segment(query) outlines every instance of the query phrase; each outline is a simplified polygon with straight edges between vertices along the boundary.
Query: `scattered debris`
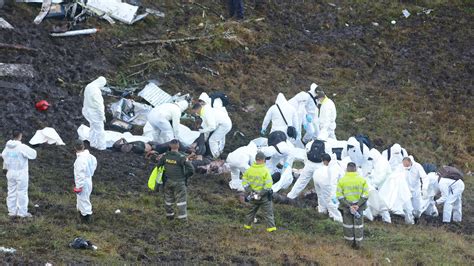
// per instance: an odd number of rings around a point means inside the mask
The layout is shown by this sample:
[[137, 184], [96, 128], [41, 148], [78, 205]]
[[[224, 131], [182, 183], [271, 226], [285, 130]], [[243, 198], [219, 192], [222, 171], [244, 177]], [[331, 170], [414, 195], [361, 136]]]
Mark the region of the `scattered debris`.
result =
[[393, 20], [391, 22], [392, 25], [395, 25], [397, 23], [395, 22], [397, 21]]
[[423, 9], [422, 11], [417, 13], [417, 15], [425, 14], [428, 15], [435, 10], [431, 9], [428, 9], [424, 8]]
[[344, 24], [346, 25], [344, 26], [349, 27], [349, 24], [347, 23]]
[[152, 106], [136, 102], [130, 99], [123, 98], [116, 102], [112, 103], [109, 107], [113, 117], [135, 125], [144, 126], [147, 121], [147, 115], [153, 108]]
[[34, 205], [35, 208], [39, 208], [40, 206], [37, 204]]
[[219, 72], [207, 67], [203, 67], [201, 68], [210, 72], [212, 76], [219, 76], [220, 74]]
[[254, 105], [250, 105], [248, 106], [247, 106], [241, 109], [245, 112], [255, 112], [256, 110], [256, 109]]
[[133, 46], [134, 45], [140, 45], [161, 44], [168, 44], [175, 43], [190, 42], [205, 39], [212, 39], [221, 36], [226, 39], [236, 38], [234, 37], [233, 32], [227, 31], [222, 34], [216, 34], [201, 36], [196, 36], [183, 38], [171, 39], [150, 40], [140, 41], [125, 41], [118, 45], [117, 47], [121, 47], [123, 45]]
[[36, 72], [35, 71], [32, 65], [28, 64], [10, 64], [0, 63], [0, 77], [10, 76], [11, 77], [25, 77], [32, 78], [34, 77]]
[[31, 52], [36, 52], [39, 50], [32, 48], [21, 45], [14, 44], [10, 44], [0, 43], [0, 49], [6, 49], [19, 50], [23, 50]]
[[210, 12], [215, 14], [216, 15], [223, 21], [225, 21], [225, 20], [224, 16], [216, 11], [215, 10], [203, 5], [193, 1], [192, 4], [193, 4], [203, 9], [204, 10], [210, 11]]
[[115, 214], [120, 214], [121, 213], [120, 209], [117, 209], [115, 212]]
[[124, 120], [117, 119], [113, 119], [110, 123], [110, 125], [111, 129], [112, 129], [119, 132], [125, 132], [130, 131], [133, 127], [133, 125], [131, 123], [123, 121]]
[[36, 145], [44, 143], [51, 144], [61, 145], [65, 145], [61, 138], [54, 128], [49, 127], [45, 127], [45, 128], [41, 130], [37, 130], [34, 136], [30, 139], [29, 143], [32, 145]]
[[384, 259], [389, 263], [391, 263], [391, 260], [387, 257]]
[[42, 2], [42, 6], [40, 12], [34, 20], [34, 23], [38, 25], [39, 24], [41, 23], [44, 18], [45, 18], [49, 11], [51, 7], [52, 1], [50, 0], [45, 0], [43, 1]]
[[245, 134], [240, 131], [236, 131], [233, 133], [233, 137], [237, 136], [235, 135], [240, 135], [241, 137], [245, 137]]
[[50, 35], [54, 37], [64, 37], [81, 35], [85, 35], [94, 34], [98, 32], [98, 29], [94, 28], [89, 29], [77, 30], [68, 31], [60, 33], [51, 33]]
[[157, 17], [165, 18], [163, 17], [165, 17], [165, 13], [162, 12], [154, 9], [146, 8], [145, 11], [146, 12]]
[[172, 96], [164, 91], [160, 88], [155, 84], [155, 83], [151, 82], [146, 85], [144, 89], [138, 93], [138, 96], [142, 97], [144, 99], [153, 106], [157, 106], [163, 103], [171, 102], [172, 100]]
[[0, 19], [0, 28], [7, 29], [14, 29], [14, 27], [4, 19], [1, 16]]
[[[146, 143], [152, 141], [154, 137], [152, 137], [133, 135], [129, 132], [124, 133], [108, 130], [105, 131], [106, 146], [107, 148], [111, 148], [115, 142], [116, 142], [122, 138], [126, 140], [128, 142], [141, 141]], [[89, 140], [90, 127], [89, 129], [89, 127], [85, 125], [81, 125], [77, 130], [78, 135], [80, 140]]]
[[71, 248], [78, 249], [86, 249], [97, 250], [97, 246], [94, 245], [94, 244], [87, 240], [77, 237], [79, 238], [75, 238], [69, 245]]
[[41, 100], [39, 101], [35, 104], [35, 108], [39, 111], [45, 111], [49, 108], [50, 104], [45, 100]]
[[405, 18], [407, 18], [411, 15], [409, 11], [407, 9], [403, 9], [405, 10], [402, 10], [402, 14], [403, 14]]
[[134, 23], [142, 19], [148, 15], [148, 12], [137, 16], [138, 6], [131, 5], [127, 3], [123, 3], [119, 0], [88, 0], [85, 8], [92, 8], [104, 12], [112, 18], [120, 21], [129, 25]]
[[356, 118], [354, 121], [358, 123], [366, 121], [366, 118], [364, 117], [360, 118]]
[[12, 248], [10, 248], [0, 247], [0, 252], [7, 253], [15, 253], [16, 251], [16, 249]]
[[379, 26], [379, 23], [376, 22], [372, 22], [372, 25], [375, 26]]
[[336, 4], [332, 3], [329, 3], [327, 4], [333, 7], [336, 7]]

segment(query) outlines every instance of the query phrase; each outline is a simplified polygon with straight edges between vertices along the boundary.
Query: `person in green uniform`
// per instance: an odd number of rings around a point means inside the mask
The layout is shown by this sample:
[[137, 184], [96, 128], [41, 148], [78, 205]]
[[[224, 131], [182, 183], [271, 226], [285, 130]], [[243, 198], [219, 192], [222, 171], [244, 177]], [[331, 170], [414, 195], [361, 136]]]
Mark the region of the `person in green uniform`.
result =
[[187, 178], [193, 174], [193, 168], [191, 164], [187, 159], [185, 155], [179, 152], [179, 140], [174, 139], [169, 143], [170, 151], [166, 152], [161, 158], [158, 163], [158, 167], [164, 166], [163, 179], [164, 194], [166, 217], [171, 220], [174, 219], [175, 214], [173, 205], [176, 204], [178, 209], [177, 219], [187, 221], [187, 193], [186, 189], [187, 183]]
[[256, 155], [256, 161], [243, 175], [242, 180], [242, 184], [246, 192], [251, 193], [247, 196], [247, 200], [252, 204], [252, 206], [246, 217], [246, 222], [244, 225], [244, 229], [250, 229], [256, 215], [257, 211], [261, 208], [263, 212], [263, 218], [267, 225], [267, 231], [272, 232], [276, 230], [274, 219], [272, 199], [272, 188], [273, 182], [269, 170], [265, 165], [265, 154], [259, 151]]
[[343, 226], [344, 238], [351, 243], [353, 248], [360, 248], [363, 237], [363, 211], [366, 207], [366, 201], [367, 203], [369, 193], [368, 186], [365, 179], [357, 174], [357, 165], [351, 161], [347, 166], [346, 174], [338, 181], [336, 195], [340, 203], [339, 208], [343, 214]]

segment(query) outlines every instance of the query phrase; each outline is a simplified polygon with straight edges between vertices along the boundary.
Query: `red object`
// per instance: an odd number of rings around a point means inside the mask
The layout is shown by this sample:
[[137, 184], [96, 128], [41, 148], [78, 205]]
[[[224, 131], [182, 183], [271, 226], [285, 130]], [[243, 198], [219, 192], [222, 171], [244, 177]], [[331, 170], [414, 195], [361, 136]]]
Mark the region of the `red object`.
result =
[[36, 109], [39, 111], [46, 111], [50, 105], [46, 100], [42, 100], [38, 102], [35, 105]]
[[82, 188], [78, 188], [74, 187], [73, 192], [78, 193], [82, 192]]

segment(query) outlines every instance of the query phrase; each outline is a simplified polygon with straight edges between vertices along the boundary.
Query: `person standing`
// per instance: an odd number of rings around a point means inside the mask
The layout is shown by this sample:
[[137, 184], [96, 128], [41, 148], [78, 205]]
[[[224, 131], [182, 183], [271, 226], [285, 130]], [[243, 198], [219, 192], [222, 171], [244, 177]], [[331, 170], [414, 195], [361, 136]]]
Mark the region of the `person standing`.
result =
[[351, 243], [353, 248], [359, 248], [363, 239], [363, 211], [365, 208], [369, 193], [368, 186], [365, 179], [357, 174], [357, 167], [355, 163], [352, 162], [348, 163], [345, 176], [340, 179], [337, 186], [336, 196], [340, 203], [339, 207], [343, 214], [343, 226], [344, 238]]
[[101, 76], [86, 86], [84, 93], [84, 99], [82, 113], [90, 125], [90, 131], [89, 136], [90, 146], [99, 150], [106, 150], [106, 144], [104, 124], [105, 120], [106, 122], [104, 101], [102, 95], [101, 90], [106, 84], [106, 79]]
[[193, 174], [193, 167], [184, 154], [179, 152], [179, 141], [175, 139], [170, 141], [170, 151], [164, 154], [160, 159], [156, 167], [164, 166], [163, 178], [164, 194], [166, 217], [170, 220], [174, 219], [175, 215], [173, 205], [176, 203], [178, 210], [177, 218], [182, 221], [187, 221], [187, 178]]
[[406, 180], [408, 184], [412, 195], [411, 199], [413, 210], [414, 222], [417, 223], [422, 213], [421, 199], [421, 191], [423, 180], [427, 179], [427, 175], [423, 168], [419, 163], [415, 162], [411, 155], [408, 157], [403, 158], [402, 163], [405, 170], [405, 174]]
[[321, 90], [316, 90], [316, 96], [319, 110], [317, 123], [319, 124], [319, 134], [323, 134], [323, 135], [327, 134], [329, 138], [336, 139], [335, 131], [336, 127], [336, 120], [337, 114], [335, 105], [333, 101], [326, 96], [325, 92]]
[[322, 155], [322, 161], [323, 165], [315, 170], [313, 174], [313, 180], [318, 201], [318, 206], [317, 208], [319, 213], [328, 213], [331, 218], [338, 222], [342, 222], [342, 217], [336, 205], [333, 201], [333, 197], [332, 193], [333, 189], [330, 171], [329, 168], [329, 164], [331, 161], [331, 156], [326, 153]]
[[244, 5], [243, 0], [228, 0], [229, 12], [229, 17], [231, 18], [235, 17], [239, 20], [243, 20], [244, 18]]
[[10, 217], [18, 216], [23, 218], [33, 217], [28, 211], [28, 184], [29, 180], [28, 165], [28, 160], [36, 159], [37, 154], [35, 150], [29, 147], [21, 142], [23, 134], [19, 131], [13, 131], [13, 139], [8, 141], [5, 148], [2, 153], [3, 161], [3, 170], [6, 174], [8, 187], [7, 203], [8, 213]]
[[92, 177], [97, 167], [97, 161], [95, 157], [85, 148], [82, 141], [78, 140], [75, 145], [76, 155], [76, 159], [74, 163], [74, 178], [75, 184], [74, 191], [77, 197], [77, 203], [76, 205], [77, 209], [80, 213], [80, 217], [82, 221], [87, 223], [91, 221], [92, 210], [92, 206], [90, 201], [90, 197], [92, 190]]
[[272, 178], [268, 169], [265, 165], [265, 154], [261, 152], [258, 152], [255, 157], [255, 162], [243, 175], [242, 184], [246, 192], [250, 193], [247, 199], [251, 202], [252, 206], [246, 217], [246, 221], [244, 225], [244, 229], [251, 229], [251, 226], [255, 218], [257, 211], [261, 208], [263, 212], [263, 218], [266, 222], [267, 226], [267, 232], [272, 232], [276, 230], [273, 211], [272, 196], [272, 187], [273, 183]]

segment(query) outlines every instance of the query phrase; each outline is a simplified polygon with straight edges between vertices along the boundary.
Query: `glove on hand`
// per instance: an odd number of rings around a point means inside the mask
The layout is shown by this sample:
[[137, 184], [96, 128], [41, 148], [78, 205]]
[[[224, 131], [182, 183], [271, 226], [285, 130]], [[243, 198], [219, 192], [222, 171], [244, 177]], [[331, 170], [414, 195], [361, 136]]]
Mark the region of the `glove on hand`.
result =
[[310, 123], [313, 121], [313, 117], [311, 115], [307, 114], [306, 116], [306, 120], [309, 124]]
[[82, 192], [82, 188], [78, 188], [74, 187], [73, 192], [77, 194], [81, 193]]
[[266, 133], [266, 130], [262, 128], [260, 132], [260, 133], [263, 137]]

